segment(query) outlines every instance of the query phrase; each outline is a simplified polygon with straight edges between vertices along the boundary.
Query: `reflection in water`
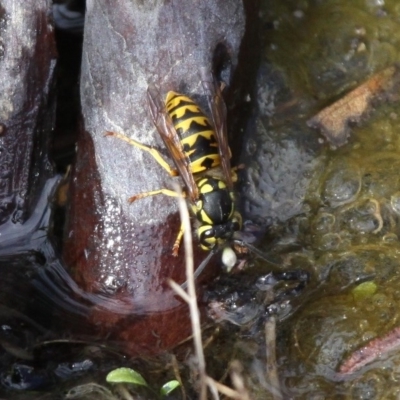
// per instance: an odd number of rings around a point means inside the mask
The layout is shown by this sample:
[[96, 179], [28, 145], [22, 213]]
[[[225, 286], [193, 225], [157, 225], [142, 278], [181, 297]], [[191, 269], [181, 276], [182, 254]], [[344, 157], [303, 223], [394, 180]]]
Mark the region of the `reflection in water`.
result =
[[[140, 299], [136, 298], [134, 303], [129, 295], [117, 297], [112, 294], [108, 295], [105, 287], [103, 293], [89, 293], [81, 289], [71, 277], [60, 260], [51, 240], [47, 235], [52, 222], [52, 208], [49, 202], [53, 195], [61, 177], [55, 177], [48, 181], [32, 215], [24, 224], [15, 224], [10, 221], [0, 227], [0, 236], [2, 240], [0, 246], [0, 266], [3, 272], [2, 286], [7, 282], [6, 291], [13, 295], [23, 296], [31, 291], [15, 292], [9, 288], [15, 287], [15, 282], [26, 285], [30, 282], [37, 292], [49, 300], [55, 306], [66, 312], [84, 317], [89, 315], [91, 308], [103, 309], [121, 315], [140, 315], [164, 311], [172, 307], [181, 305], [181, 302], [170, 289], [152, 296]], [[5, 270], [11, 274], [5, 274]]]
[[15, 223], [10, 219], [0, 226], [0, 256], [6, 256], [27, 251], [31, 251], [40, 247], [46, 239], [46, 233], [50, 223], [51, 209], [49, 202], [53, 195], [57, 185], [60, 180], [59, 175], [47, 181], [36, 206], [29, 219], [23, 223]]
[[175, 306], [180, 306], [183, 302], [178, 299], [172, 289], [166, 289], [165, 292], [133, 300], [131, 296], [126, 295], [118, 298], [114, 294], [100, 293], [96, 294], [83, 291], [71, 277], [60, 262], [57, 260], [46, 268], [40, 270], [32, 282], [35, 288], [60, 308], [73, 314], [77, 314], [83, 316], [88, 316], [92, 309], [109, 311], [116, 314], [120, 315], [141, 316], [169, 310]]
[[[52, 388], [55, 382], [62, 383], [100, 370], [109, 371], [112, 366], [121, 366], [126, 361], [121, 350], [123, 343], [114, 341], [109, 337], [101, 337], [94, 322], [99, 312], [107, 311], [109, 315], [118, 316], [110, 328], [102, 332], [103, 336], [125, 329], [125, 325], [133, 320], [139, 320], [146, 315], [167, 311], [174, 307], [181, 307], [182, 303], [168, 287], [163, 292], [142, 299], [130, 296], [107, 290], [97, 293], [91, 293], [81, 289], [63, 265], [52, 239], [53, 211], [53, 198], [60, 178], [56, 177], [48, 181], [30, 219], [24, 224], [13, 224], [9, 222], [1, 227], [0, 262], [1, 277], [0, 284], [0, 398], [3, 394], [4, 388], [25, 391]], [[13, 398], [18, 399], [17, 393]]]

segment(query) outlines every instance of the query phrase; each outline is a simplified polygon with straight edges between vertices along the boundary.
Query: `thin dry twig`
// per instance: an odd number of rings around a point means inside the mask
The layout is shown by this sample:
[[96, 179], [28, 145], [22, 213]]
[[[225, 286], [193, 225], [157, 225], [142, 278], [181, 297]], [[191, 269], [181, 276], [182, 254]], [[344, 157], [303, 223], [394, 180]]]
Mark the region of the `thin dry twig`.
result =
[[171, 358], [171, 364], [172, 364], [175, 377], [175, 378], [179, 383], [182, 396], [182, 400], [186, 400], [186, 393], [185, 388], [183, 384], [182, 378], [180, 373], [179, 368], [178, 362], [175, 355], [172, 355]]
[[200, 400], [206, 400], [207, 394], [207, 379], [205, 359], [203, 351], [200, 320], [200, 315], [197, 304], [197, 300], [194, 277], [193, 244], [189, 214], [186, 202], [183, 198], [180, 187], [176, 186], [175, 190], [181, 195], [178, 198], [179, 211], [184, 230], [183, 242], [184, 242], [185, 253], [186, 275], [188, 288], [187, 289], [187, 293], [178, 285], [174, 282], [170, 281], [171, 287], [188, 303], [190, 311], [194, 345], [196, 354], [200, 379]]
[[130, 394], [128, 389], [127, 389], [125, 384], [121, 383], [117, 383], [119, 384], [116, 384], [116, 390], [123, 400], [134, 400], [134, 397]]
[[231, 362], [230, 370], [231, 368], [231, 372], [230, 374], [232, 383], [234, 387], [239, 395], [241, 400], [250, 400], [251, 398], [245, 386], [244, 381], [242, 374], [243, 372], [243, 368], [239, 361], [235, 360]]
[[208, 376], [207, 379], [207, 383], [210, 388], [214, 387], [222, 394], [230, 398], [234, 399], [243, 400], [248, 400], [244, 398], [243, 398], [239, 392], [219, 382]]
[[[197, 299], [195, 285], [195, 281], [192, 238], [190, 220], [187, 205], [182, 195], [178, 196], [178, 202], [181, 219], [184, 229], [184, 234], [183, 239], [185, 251], [186, 274], [187, 284], [187, 293], [182, 287], [172, 280], [168, 280], [171, 287], [189, 306], [191, 319], [193, 338], [198, 365], [198, 370], [200, 378], [200, 400], [206, 400], [207, 396], [207, 386], [215, 400], [219, 400], [219, 392], [230, 398], [241, 400], [249, 400], [250, 398], [244, 388], [242, 379], [242, 385], [239, 385], [239, 379], [233, 379], [243, 391], [235, 390], [216, 381], [207, 375], [206, 370], [206, 366], [203, 348], [201, 332], [200, 315], [197, 303]], [[174, 187], [175, 191], [181, 193], [180, 187]]]
[[283, 398], [280, 385], [277, 369], [276, 356], [276, 316], [270, 316], [267, 320], [265, 324], [266, 355], [267, 359], [266, 371], [267, 373], [267, 381], [270, 385], [270, 390], [272, 394], [274, 400], [282, 400]]

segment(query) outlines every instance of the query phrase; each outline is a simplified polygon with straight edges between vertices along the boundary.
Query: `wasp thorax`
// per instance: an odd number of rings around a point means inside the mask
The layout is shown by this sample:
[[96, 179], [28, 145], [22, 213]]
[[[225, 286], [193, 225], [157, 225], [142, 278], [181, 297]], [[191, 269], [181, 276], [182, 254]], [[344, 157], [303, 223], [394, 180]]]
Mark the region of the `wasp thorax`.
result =
[[210, 177], [205, 177], [197, 182], [199, 190], [199, 199], [192, 207], [193, 211], [197, 218], [201, 223], [213, 225], [223, 224], [232, 218], [234, 210], [234, 194], [227, 188], [226, 184], [222, 180]]

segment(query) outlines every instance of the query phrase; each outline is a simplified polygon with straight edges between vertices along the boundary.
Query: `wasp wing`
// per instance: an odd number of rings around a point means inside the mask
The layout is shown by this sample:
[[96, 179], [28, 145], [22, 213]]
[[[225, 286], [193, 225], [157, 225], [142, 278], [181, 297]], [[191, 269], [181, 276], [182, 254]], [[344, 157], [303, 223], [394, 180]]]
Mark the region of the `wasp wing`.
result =
[[161, 99], [160, 93], [154, 85], [149, 85], [147, 92], [149, 107], [153, 122], [165, 144], [177, 168], [179, 173], [185, 184], [189, 198], [193, 203], [199, 198], [198, 188], [193, 176], [191, 167], [190, 160], [184, 152], [180, 140], [180, 138], [174, 127], [172, 120], [167, 111], [164, 103]]
[[221, 91], [219, 86], [214, 78], [207, 68], [204, 67], [200, 69], [203, 87], [207, 97], [209, 106], [218, 144], [222, 170], [229, 189], [233, 190], [233, 185], [230, 161], [231, 153], [228, 142], [227, 125], [227, 112], [226, 105], [223, 99]]

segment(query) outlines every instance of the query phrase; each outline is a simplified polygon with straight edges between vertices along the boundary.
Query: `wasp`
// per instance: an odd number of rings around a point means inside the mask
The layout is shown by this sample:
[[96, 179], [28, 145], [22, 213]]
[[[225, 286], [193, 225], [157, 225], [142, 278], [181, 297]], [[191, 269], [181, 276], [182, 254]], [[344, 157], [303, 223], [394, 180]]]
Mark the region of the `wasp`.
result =
[[[151, 118], [177, 168], [172, 168], [157, 150], [115, 132], [107, 132], [106, 135], [114, 136], [134, 146], [150, 153], [157, 162], [173, 177], [180, 175], [185, 185], [183, 195], [188, 199], [192, 213], [196, 218], [196, 229], [198, 240], [202, 249], [209, 251], [218, 249], [233, 236], [234, 232], [239, 231], [242, 225], [242, 217], [235, 207], [235, 199], [233, 185], [237, 178], [236, 171], [230, 167], [231, 152], [228, 144], [226, 118], [226, 106], [222, 97], [221, 88], [213, 78], [203, 69], [202, 74], [202, 83], [206, 93], [211, 114], [211, 121], [202, 110], [199, 105], [188, 96], [171, 91], [167, 93], [165, 101], [161, 99], [160, 93], [154, 85], [148, 85], [147, 96]], [[127, 201], [132, 202], [142, 198], [159, 194], [177, 197], [178, 193], [172, 190], [163, 188], [134, 195]], [[183, 232], [182, 224], [172, 249], [172, 254], [177, 257]]]

